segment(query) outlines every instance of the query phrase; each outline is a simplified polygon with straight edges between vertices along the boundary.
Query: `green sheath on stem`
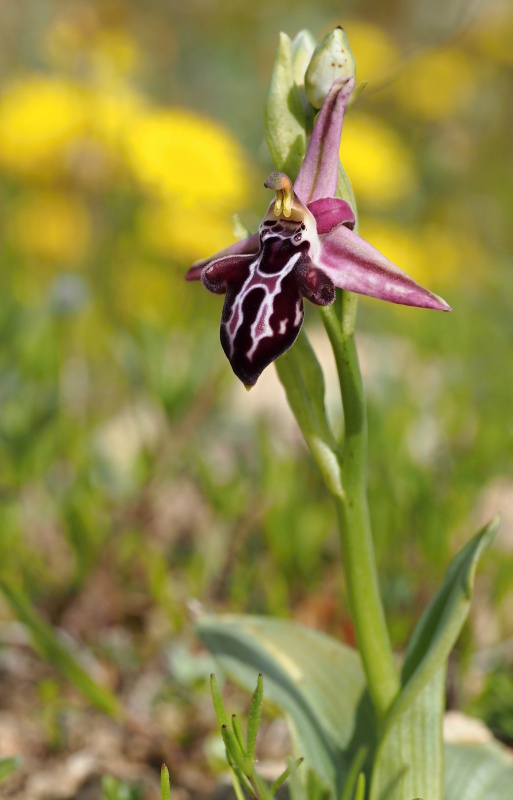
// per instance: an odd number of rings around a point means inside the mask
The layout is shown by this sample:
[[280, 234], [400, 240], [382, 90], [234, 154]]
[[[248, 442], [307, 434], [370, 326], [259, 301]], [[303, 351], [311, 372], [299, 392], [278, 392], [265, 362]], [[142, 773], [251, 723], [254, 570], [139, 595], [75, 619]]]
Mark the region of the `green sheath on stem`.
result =
[[379, 588], [366, 491], [367, 426], [364, 394], [354, 337], [355, 297], [344, 293], [342, 304], [342, 325], [333, 307], [321, 308], [321, 316], [333, 349], [340, 383], [345, 421], [342, 478], [345, 495], [335, 498], [339, 523], [342, 553], [347, 582], [349, 602], [359, 649], [373, 702], [379, 717], [383, 719], [399, 691], [399, 678], [390, 643]]

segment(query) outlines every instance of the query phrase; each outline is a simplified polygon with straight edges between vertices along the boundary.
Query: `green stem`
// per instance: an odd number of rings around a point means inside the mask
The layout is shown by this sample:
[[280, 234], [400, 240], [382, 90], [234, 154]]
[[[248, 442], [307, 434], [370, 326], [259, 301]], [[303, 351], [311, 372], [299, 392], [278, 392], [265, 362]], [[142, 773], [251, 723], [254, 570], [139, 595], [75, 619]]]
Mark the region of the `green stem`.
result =
[[383, 719], [400, 689], [399, 678], [392, 651], [380, 594], [366, 489], [367, 427], [365, 400], [354, 335], [357, 299], [354, 295], [344, 292], [342, 299], [342, 322], [333, 306], [321, 309], [321, 316], [334, 352], [342, 396], [345, 423], [342, 472], [343, 495], [335, 498], [339, 522], [342, 554], [345, 568], [349, 603], [359, 650], [366, 675], [370, 693], [379, 718]]

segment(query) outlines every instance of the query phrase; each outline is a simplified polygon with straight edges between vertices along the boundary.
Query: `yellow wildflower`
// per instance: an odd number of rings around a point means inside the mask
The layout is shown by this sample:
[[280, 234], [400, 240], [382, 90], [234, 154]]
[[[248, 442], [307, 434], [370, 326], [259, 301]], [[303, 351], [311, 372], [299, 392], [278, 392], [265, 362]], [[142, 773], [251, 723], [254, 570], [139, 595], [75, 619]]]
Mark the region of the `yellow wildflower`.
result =
[[370, 240], [376, 247], [419, 282], [431, 283], [437, 288], [459, 281], [462, 265], [462, 244], [458, 235], [445, 229], [437, 223], [430, 223], [422, 228], [404, 227], [395, 222], [363, 217], [362, 222], [362, 235]]
[[370, 240], [376, 248], [382, 252], [391, 260], [419, 282], [428, 281], [430, 268], [430, 264], [418, 231], [406, 228], [394, 222], [364, 217], [361, 224], [361, 233], [363, 237]]
[[352, 181], [356, 195], [374, 206], [387, 207], [403, 200], [414, 192], [417, 186], [417, 177], [412, 157], [397, 133], [384, 122], [357, 112], [352, 114], [348, 118], [343, 130], [340, 154], [345, 168]]
[[55, 169], [56, 162], [61, 164], [63, 149], [84, 132], [86, 120], [85, 110], [79, 88], [70, 81], [37, 75], [33, 75], [7, 86], [0, 99], [0, 161], [5, 167], [24, 173], [48, 173]]
[[138, 234], [142, 242], [157, 254], [186, 262], [197, 260], [221, 249], [235, 239], [230, 215], [226, 212], [222, 213], [212, 204], [185, 208], [178, 202], [152, 202], [141, 208], [138, 218]]
[[182, 203], [190, 206], [196, 202], [213, 203], [227, 209], [237, 208], [245, 201], [248, 191], [246, 168], [240, 147], [232, 135], [224, 127], [210, 119], [182, 109], [177, 108], [164, 111], [154, 111], [142, 114], [127, 133], [126, 144], [127, 157], [135, 175], [142, 183], [162, 196], [179, 198]]

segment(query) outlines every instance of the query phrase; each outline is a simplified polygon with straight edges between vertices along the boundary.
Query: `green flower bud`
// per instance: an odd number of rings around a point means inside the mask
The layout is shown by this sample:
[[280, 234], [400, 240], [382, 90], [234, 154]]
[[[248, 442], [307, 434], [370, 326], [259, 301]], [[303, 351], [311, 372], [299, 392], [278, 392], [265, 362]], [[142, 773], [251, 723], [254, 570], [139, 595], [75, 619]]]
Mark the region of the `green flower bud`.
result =
[[291, 50], [294, 80], [298, 87], [303, 88], [305, 80], [305, 74], [310, 62], [316, 47], [316, 42], [314, 37], [308, 30], [304, 29], [298, 33], [291, 43]]
[[310, 102], [317, 110], [321, 107], [328, 92], [335, 79], [345, 77], [354, 77], [356, 72], [356, 64], [345, 33], [342, 28], [338, 27], [329, 34], [316, 48], [309, 65], [305, 77], [305, 91]]
[[264, 119], [266, 139], [276, 169], [285, 172], [295, 178], [306, 153], [306, 119], [300, 91], [294, 79], [294, 74], [291, 39], [285, 34], [281, 32], [275, 57], [272, 74], [264, 109]]

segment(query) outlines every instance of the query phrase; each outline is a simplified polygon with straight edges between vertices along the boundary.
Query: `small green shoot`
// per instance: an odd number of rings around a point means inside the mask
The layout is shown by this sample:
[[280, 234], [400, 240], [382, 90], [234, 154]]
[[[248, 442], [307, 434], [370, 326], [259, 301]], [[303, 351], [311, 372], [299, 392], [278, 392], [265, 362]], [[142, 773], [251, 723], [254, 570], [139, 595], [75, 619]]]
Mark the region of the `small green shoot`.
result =
[[247, 731], [247, 746], [246, 748], [248, 757], [253, 761], [257, 735], [261, 719], [263, 700], [263, 674], [259, 673], [257, 681], [257, 686], [253, 695], [249, 711]]
[[215, 714], [220, 725], [228, 725], [228, 720], [226, 712], [216, 679], [214, 674], [211, 674], [210, 679], [210, 685]]
[[227, 761], [231, 771], [233, 785], [237, 800], [244, 800], [244, 789], [254, 800], [273, 800], [276, 792], [289, 776], [294, 775], [303, 759], [298, 759], [290, 763], [285, 770], [270, 787], [256, 772], [254, 760], [255, 746], [262, 713], [263, 697], [263, 677], [260, 672], [257, 681], [257, 685], [251, 701], [248, 717], [247, 732], [245, 741], [241, 726], [235, 713], [231, 717], [231, 727], [228, 721], [228, 717], [215, 676], [212, 674], [210, 680], [211, 691], [214, 708], [225, 746]]
[[162, 763], [161, 770], [161, 800], [171, 800], [170, 778], [168, 769], [166, 765]]
[[234, 733], [238, 743], [241, 750], [244, 755], [246, 754], [246, 748], [242, 731], [240, 724], [238, 721], [236, 714], [232, 714], [232, 725]]

